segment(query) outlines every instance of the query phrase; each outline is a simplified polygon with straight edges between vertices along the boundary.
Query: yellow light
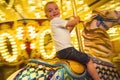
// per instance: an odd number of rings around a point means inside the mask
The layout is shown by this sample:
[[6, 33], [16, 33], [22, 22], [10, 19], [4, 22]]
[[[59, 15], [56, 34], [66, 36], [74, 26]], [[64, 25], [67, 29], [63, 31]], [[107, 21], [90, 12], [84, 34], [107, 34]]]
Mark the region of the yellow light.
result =
[[12, 48], [13, 52], [17, 52], [17, 48], [13, 48], [13, 50]]
[[17, 59], [17, 55], [13, 55], [15, 56], [11, 56], [10, 58], [6, 58], [6, 61], [11, 62], [15, 61]]
[[82, 0], [77, 2], [79, 3], [77, 4], [83, 4], [85, 2]]
[[41, 54], [45, 55], [43, 54], [45, 54], [45, 50], [42, 49], [40, 50]]
[[5, 47], [3, 46], [7, 43], [2, 43], [4, 42], [0, 43], [0, 47]]
[[6, 48], [7, 47], [3, 45], [5, 44], [0, 44], [0, 48], [1, 50]]
[[9, 40], [12, 42], [16, 40], [10, 36], [9, 35]]
[[44, 38], [43, 37], [40, 39], [40, 43], [43, 45], [42, 43], [44, 42]]
[[4, 57], [4, 59], [7, 59], [11, 57], [10, 55], [6, 55], [2, 57]]
[[6, 52], [0, 55], [4, 56], [3, 57], [8, 55], [10, 53]]
[[28, 0], [28, 4], [33, 4], [36, 3], [32, 0]]
[[2, 43], [6, 40], [2, 39], [5, 37], [1, 36], [0, 37], [0, 43]]
[[30, 11], [31, 12], [35, 10], [36, 6], [30, 6], [29, 12]]
[[14, 51], [13, 54], [16, 55], [19, 53]]
[[[0, 49], [0, 51], [2, 56], [5, 60], [9, 62], [8, 60], [14, 56], [16, 54], [18, 54], [17, 50], [18, 51], [16, 43], [14, 38], [11, 34], [7, 33], [3, 33], [0, 35], [0, 39], [2, 46], [0, 46], [1, 51]], [[10, 42], [12, 49], [12, 54], [13, 55], [9, 54], [6, 43], [6, 39], [7, 37]], [[3, 48], [3, 46], [4, 46], [4, 47]], [[14, 59], [15, 61], [15, 58]], [[13, 62], [13, 59], [12, 60]]]
[[0, 50], [1, 53], [4, 53], [8, 51], [7, 49], [2, 49], [4, 50]]
[[20, 46], [23, 51], [26, 47], [25, 46], [25, 45], [26, 44], [21, 44]]
[[39, 12], [35, 13], [35, 15], [37, 19], [40, 18], [41, 18], [41, 16]]
[[43, 0], [42, 3], [44, 6], [46, 3], [46, 1]]
[[88, 11], [89, 10], [89, 6], [88, 8], [87, 4], [83, 5], [84, 7], [84, 11]]
[[117, 29], [118, 28], [114, 28], [114, 27], [110, 29], [109, 28], [109, 33], [116, 33]]
[[23, 38], [23, 34], [24, 30], [23, 32], [23, 27], [18, 27], [16, 30], [17, 33], [16, 36], [19, 40], [22, 40]]
[[53, 45], [53, 49], [50, 55], [47, 54], [44, 48], [44, 38], [45, 34], [50, 33], [51, 33], [50, 29], [46, 29], [48, 30], [44, 30], [42, 33], [41, 35], [40, 33], [40, 42], [38, 43], [40, 43], [39, 47], [40, 45], [40, 50], [41, 54], [44, 59], [52, 59], [55, 55], [55, 50]]
[[20, 34], [20, 35], [15, 36], [20, 40], [24, 39], [23, 38], [23, 35]]
[[17, 43], [13, 41], [15, 41], [14, 38], [11, 42], [12, 45], [15, 45]]
[[118, 7], [117, 7], [114, 9], [120, 11], [120, 6]]
[[33, 43], [31, 43], [30, 48], [33, 49], [35, 48], [35, 44]]
[[40, 47], [41, 51], [44, 50], [44, 46], [41, 45]]
[[115, 5], [113, 4], [108, 7], [112, 8], [116, 6]]

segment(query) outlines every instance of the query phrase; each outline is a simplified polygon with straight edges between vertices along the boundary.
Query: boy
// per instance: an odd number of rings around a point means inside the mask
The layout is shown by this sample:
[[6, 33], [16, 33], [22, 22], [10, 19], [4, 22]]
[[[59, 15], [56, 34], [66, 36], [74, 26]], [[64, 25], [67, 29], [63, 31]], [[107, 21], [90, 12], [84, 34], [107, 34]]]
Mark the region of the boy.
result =
[[50, 21], [50, 24], [52, 33], [52, 37], [54, 41], [55, 46], [57, 53], [56, 51], [56, 56], [61, 59], [68, 59], [72, 60], [77, 61], [87, 66], [88, 71], [90, 75], [91, 75], [94, 80], [100, 80], [99, 76], [96, 70], [92, 61], [88, 55], [84, 53], [77, 51], [72, 45], [70, 39], [70, 33], [73, 29], [76, 24], [80, 21], [79, 17], [74, 17], [74, 19], [70, 21], [62, 20], [60, 17], [60, 11], [56, 3], [54, 2], [49, 2], [45, 5], [45, 9], [44, 7], [46, 16]]

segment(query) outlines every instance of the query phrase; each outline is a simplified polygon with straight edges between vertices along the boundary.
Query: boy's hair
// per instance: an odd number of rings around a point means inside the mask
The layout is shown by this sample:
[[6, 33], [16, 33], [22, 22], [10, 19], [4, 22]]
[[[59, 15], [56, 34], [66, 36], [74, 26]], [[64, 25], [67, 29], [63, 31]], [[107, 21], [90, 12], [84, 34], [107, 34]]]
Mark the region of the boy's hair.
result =
[[47, 2], [44, 7], [44, 11], [46, 14], [46, 6], [49, 4], [56, 3], [53, 1], [49, 1], [51, 2]]

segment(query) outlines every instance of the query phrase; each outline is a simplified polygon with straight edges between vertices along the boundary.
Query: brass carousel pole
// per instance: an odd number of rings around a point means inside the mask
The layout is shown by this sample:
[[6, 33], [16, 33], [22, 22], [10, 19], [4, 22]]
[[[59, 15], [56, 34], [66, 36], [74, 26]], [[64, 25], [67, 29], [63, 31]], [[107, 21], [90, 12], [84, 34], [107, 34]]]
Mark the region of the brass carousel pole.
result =
[[[79, 50], [80, 51], [84, 52], [82, 43], [82, 39], [79, 28], [77, 27], [79, 27], [79, 23], [77, 23], [77, 25], [75, 27], [77, 37]], [[72, 7], [73, 11], [73, 15], [76, 16], [77, 16], [77, 12], [76, 9], [77, 11], [76, 4], [75, 0], [71, 0]]]

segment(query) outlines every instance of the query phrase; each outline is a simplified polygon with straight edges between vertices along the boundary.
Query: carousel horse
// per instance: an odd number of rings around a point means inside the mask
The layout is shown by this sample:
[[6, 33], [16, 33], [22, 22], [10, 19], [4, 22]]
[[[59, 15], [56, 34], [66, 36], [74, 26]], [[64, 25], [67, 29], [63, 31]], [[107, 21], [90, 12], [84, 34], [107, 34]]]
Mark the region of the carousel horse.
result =
[[[89, 55], [90, 55], [95, 65], [101, 79], [102, 80], [120, 80], [120, 77], [117, 71], [114, 66], [110, 60], [111, 59], [107, 59], [110, 55], [112, 52], [112, 46], [108, 35], [106, 32], [109, 28], [120, 23], [120, 12], [116, 11], [100, 11], [102, 12], [97, 12], [97, 14], [94, 14], [90, 22], [86, 23], [86, 26], [84, 30], [83, 31], [83, 35], [85, 42], [85, 52], [90, 53]], [[93, 80], [88, 73], [86, 67], [83, 65], [77, 62], [69, 60], [62, 60], [55, 58], [56, 59], [48, 60], [42, 60], [31, 59], [29, 60], [27, 65], [21, 69], [12, 74], [7, 80]], [[98, 58], [102, 56], [104, 58]], [[98, 52], [100, 53], [97, 53]], [[94, 55], [95, 54], [97, 55]]]
[[101, 11], [97, 12], [99, 11], [94, 11], [94, 14], [89, 22], [86, 22], [85, 27], [83, 31], [84, 42], [85, 48], [84, 48], [86, 52], [93, 56], [94, 56], [101, 59], [109, 62], [110, 61], [110, 57], [113, 52], [112, 45], [112, 44], [109, 37], [108, 33], [106, 31], [110, 28], [116, 25], [119, 25], [120, 23], [120, 11]]
[[[93, 57], [94, 57], [93, 61], [96, 65], [96, 69], [97, 69], [101, 79], [104, 80], [120, 80], [120, 77], [117, 78], [117, 74], [115, 68], [112, 63], [112, 57], [111, 57], [114, 52], [113, 51], [112, 43], [110, 39], [109, 34], [107, 32], [108, 29], [116, 25], [120, 25], [120, 11], [109, 11], [105, 10], [107, 11], [94, 11], [91, 20], [85, 23], [85, 27], [82, 33], [84, 40], [84, 51]], [[113, 73], [114, 75], [114, 76], [112, 75]], [[116, 75], [116, 79], [115, 77]]]

